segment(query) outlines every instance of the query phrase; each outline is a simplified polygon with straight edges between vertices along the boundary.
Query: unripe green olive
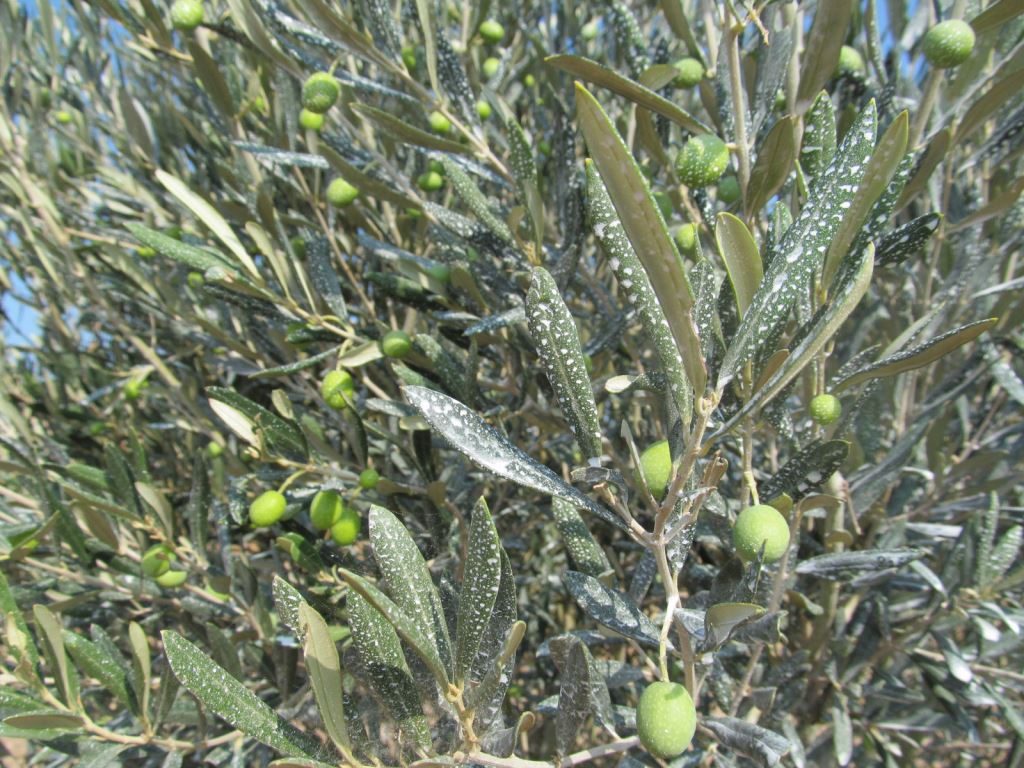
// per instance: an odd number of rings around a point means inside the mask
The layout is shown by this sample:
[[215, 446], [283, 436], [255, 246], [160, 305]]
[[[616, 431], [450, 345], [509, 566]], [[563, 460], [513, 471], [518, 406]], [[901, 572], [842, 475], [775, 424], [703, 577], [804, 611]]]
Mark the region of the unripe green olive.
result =
[[500, 23], [492, 19], [488, 19], [481, 23], [478, 30], [482, 38], [489, 43], [494, 44], [500, 43], [505, 38], [505, 29]]
[[144, 574], [149, 577], [155, 578], [169, 571], [170, 563], [174, 556], [173, 552], [167, 544], [163, 543], [159, 543], [150, 547], [143, 555], [141, 559], [141, 568]]
[[809, 409], [812, 419], [818, 424], [824, 426], [830, 425], [840, 418], [842, 411], [841, 403], [837, 397], [828, 393], [815, 396], [810, 402]]
[[640, 698], [636, 712], [636, 722], [639, 739], [644, 748], [654, 756], [668, 760], [681, 754], [691, 742], [696, 728], [696, 711], [692, 698], [684, 686], [678, 683], [659, 681], [647, 686]]
[[216, 442], [210, 442], [207, 446], [207, 455], [211, 458], [216, 458], [222, 455], [224, 450], [222, 445]]
[[492, 115], [492, 106], [486, 101], [482, 99], [477, 101], [476, 106], [478, 117], [482, 120], [486, 120]]
[[582, 27], [580, 32], [582, 39], [589, 41], [595, 39], [599, 32], [599, 30], [597, 22], [592, 20], [588, 22]]
[[673, 82], [676, 87], [685, 88], [691, 88], [699, 84], [704, 77], [705, 72], [702, 63], [697, 59], [690, 57], [677, 60], [673, 65], [678, 73]]
[[718, 184], [717, 189], [718, 199], [727, 205], [730, 205], [740, 199], [741, 191], [737, 178], [733, 175], [728, 175], [721, 178]]
[[330, 534], [335, 543], [341, 546], [347, 546], [353, 543], [358, 538], [361, 528], [362, 519], [357, 509], [348, 505], [344, 505], [339, 518], [331, 527]]
[[59, 110], [61, 111], [56, 112], [55, 117], [58, 124], [64, 125], [69, 124], [72, 120], [72, 116], [69, 112], [64, 110]]
[[188, 272], [187, 279], [188, 285], [194, 289], [200, 289], [205, 283], [205, 279], [202, 273], [195, 271]]
[[390, 358], [401, 359], [407, 356], [412, 348], [412, 341], [408, 334], [400, 330], [393, 330], [384, 335], [380, 341], [380, 348], [384, 355]]
[[538, 149], [541, 155], [550, 156], [551, 152], [551, 146], [550, 142], [546, 139], [540, 139], [538, 142]]
[[666, 439], [650, 444], [640, 455], [640, 471], [643, 478], [651, 492], [656, 498], [663, 497], [672, 475], [672, 462], [669, 445]]
[[325, 113], [334, 105], [340, 94], [340, 85], [333, 75], [327, 72], [313, 73], [305, 82], [302, 91], [302, 104], [304, 108], [317, 113]]
[[444, 185], [444, 180], [443, 176], [435, 171], [428, 171], [417, 177], [417, 184], [420, 189], [424, 191], [435, 191], [441, 189]]
[[686, 254], [690, 254], [694, 252], [697, 246], [698, 230], [698, 226], [693, 223], [688, 223], [680, 226], [675, 233], [675, 241], [680, 251]]
[[340, 518], [344, 505], [340, 494], [332, 490], [321, 490], [314, 497], [310, 505], [309, 512], [311, 523], [316, 530], [323, 531], [332, 527]]
[[339, 370], [333, 370], [326, 375], [321, 384], [320, 393], [331, 409], [340, 410], [347, 406], [346, 400], [351, 400], [355, 392], [355, 383], [352, 377], [347, 371]]
[[173, 28], [183, 31], [192, 31], [204, 22], [204, 9], [202, 3], [197, 0], [175, 0], [170, 9], [170, 17]]
[[404, 64], [410, 72], [416, 68], [417, 64], [417, 60], [415, 50], [412, 46], [406, 46], [402, 48], [401, 55]]
[[942, 69], [955, 67], [967, 60], [973, 51], [975, 40], [975, 33], [970, 24], [961, 20], [947, 20], [934, 25], [925, 35], [923, 42], [923, 52], [927, 61], [935, 68]]
[[156, 255], [156, 250], [148, 246], [140, 246], [136, 252], [139, 258], [145, 260], [149, 260], [153, 259]]
[[733, 542], [737, 553], [744, 562], [754, 561], [764, 546], [764, 563], [773, 563], [782, 558], [788, 549], [790, 541], [789, 524], [783, 515], [773, 507], [766, 504], [758, 504], [746, 508], [739, 514], [733, 532]]
[[859, 77], [863, 75], [865, 71], [865, 66], [864, 61], [860, 53], [854, 48], [844, 44], [841, 49], [835, 73], [835, 76]]
[[494, 57], [490, 57], [485, 59], [482, 65], [481, 70], [485, 77], [489, 79], [493, 77], [498, 71], [500, 67], [500, 60]]
[[299, 125], [304, 129], [316, 131], [320, 131], [324, 125], [325, 119], [323, 114], [304, 108], [300, 112], [298, 118]]
[[524, 84], [527, 88], [533, 88], [536, 84], [536, 79], [534, 75], [529, 73], [525, 75], [523, 80]]
[[433, 264], [425, 270], [428, 275], [442, 284], [447, 284], [451, 278], [451, 268], [446, 264]]
[[433, 111], [428, 117], [428, 122], [432, 130], [437, 133], [442, 134], [448, 133], [451, 129], [452, 125], [449, 119], [439, 111]]
[[148, 387], [148, 382], [142, 379], [131, 379], [123, 385], [123, 393], [126, 399], [131, 400], [137, 400], [141, 395], [143, 390]]
[[251, 525], [257, 528], [267, 527], [277, 522], [283, 517], [287, 504], [283, 494], [275, 490], [268, 490], [255, 499], [250, 506], [249, 517]]
[[332, 205], [336, 207], [344, 207], [349, 205], [359, 196], [360, 192], [358, 188], [341, 178], [335, 178], [328, 186], [325, 193], [327, 201]]
[[706, 187], [719, 179], [727, 168], [729, 161], [729, 150], [725, 143], [718, 137], [712, 134], [699, 134], [688, 139], [676, 157], [676, 169], [681, 181], [689, 187], [694, 188]]
[[188, 573], [185, 571], [168, 570], [155, 578], [156, 583], [163, 588], [176, 588], [181, 586], [187, 579]]
[[360, 473], [358, 480], [359, 487], [365, 490], [372, 490], [376, 488], [380, 480], [380, 476], [378, 472], [371, 468], [367, 468]]

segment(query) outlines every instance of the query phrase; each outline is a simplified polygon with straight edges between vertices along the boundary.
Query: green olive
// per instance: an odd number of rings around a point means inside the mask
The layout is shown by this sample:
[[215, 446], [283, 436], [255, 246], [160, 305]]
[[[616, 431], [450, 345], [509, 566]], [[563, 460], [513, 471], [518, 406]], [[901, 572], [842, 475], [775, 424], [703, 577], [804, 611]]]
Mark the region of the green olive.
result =
[[325, 113], [334, 105], [340, 94], [340, 85], [331, 73], [324, 72], [313, 73], [305, 82], [302, 91], [302, 104], [304, 108], [317, 113]]
[[341, 178], [335, 178], [328, 186], [325, 194], [328, 202], [335, 207], [344, 207], [349, 205], [359, 196], [360, 192], [358, 188]]
[[353, 398], [355, 391], [355, 383], [352, 377], [347, 371], [339, 370], [333, 370], [326, 375], [321, 384], [320, 391], [322, 397], [332, 409], [340, 410], [346, 407], [347, 401]]
[[669, 760], [681, 754], [691, 742], [696, 728], [696, 711], [693, 700], [686, 688], [678, 683], [659, 681], [647, 686], [640, 698], [636, 712], [636, 725], [640, 742], [648, 752], [657, 757]]
[[659, 499], [663, 496], [672, 477], [672, 462], [668, 440], [662, 440], [652, 444], [640, 454], [640, 472], [652, 494]]
[[758, 504], [746, 508], [739, 513], [733, 532], [733, 542], [737, 553], [744, 562], [754, 561], [764, 547], [764, 563], [773, 563], [782, 558], [788, 549], [790, 542], [789, 524], [784, 516], [775, 508], [766, 504]]
[[353, 507], [344, 505], [339, 518], [331, 527], [330, 532], [331, 538], [340, 546], [347, 546], [355, 542], [359, 535], [361, 528], [362, 519], [358, 511]]
[[316, 530], [323, 531], [332, 527], [340, 518], [344, 505], [340, 494], [332, 490], [321, 490], [314, 497], [310, 505], [309, 512], [311, 523]]
[[251, 525], [256, 528], [268, 527], [279, 521], [284, 515], [287, 503], [283, 494], [275, 490], [265, 491], [250, 504], [249, 515]]

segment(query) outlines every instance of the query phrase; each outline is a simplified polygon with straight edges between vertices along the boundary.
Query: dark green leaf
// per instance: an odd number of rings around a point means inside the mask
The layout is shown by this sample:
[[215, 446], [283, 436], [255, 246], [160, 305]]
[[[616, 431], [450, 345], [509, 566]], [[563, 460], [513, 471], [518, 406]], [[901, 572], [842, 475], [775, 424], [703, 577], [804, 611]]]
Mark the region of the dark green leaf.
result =
[[552, 501], [552, 513], [564, 544], [576, 569], [596, 579], [611, 571], [612, 567], [603, 548], [598, 544], [577, 511], [572, 505], [560, 498], [554, 497]]
[[659, 644], [659, 629], [650, 618], [641, 612], [639, 608], [627, 595], [611, 590], [592, 577], [576, 571], [566, 571], [563, 577], [565, 584], [582, 609], [593, 619], [611, 629], [635, 640], [649, 647], [657, 648]]
[[922, 550], [908, 549], [892, 549], [888, 550], [876, 549], [836, 553], [817, 556], [800, 562], [794, 571], [799, 574], [810, 575], [833, 581], [847, 580], [861, 575], [900, 567], [922, 557], [926, 553]]
[[498, 535], [485, 500], [481, 497], [474, 507], [469, 532], [462, 587], [460, 592], [457, 628], [457, 649], [454, 679], [457, 686], [462, 684], [475, 659], [492, 614], [499, 590], [501, 575], [501, 547]]
[[729, 749], [742, 753], [762, 766], [768, 767], [777, 765], [781, 759], [791, 748], [790, 742], [779, 734], [743, 720], [730, 717], [710, 717], [701, 719], [701, 723], [711, 731], [719, 743]]

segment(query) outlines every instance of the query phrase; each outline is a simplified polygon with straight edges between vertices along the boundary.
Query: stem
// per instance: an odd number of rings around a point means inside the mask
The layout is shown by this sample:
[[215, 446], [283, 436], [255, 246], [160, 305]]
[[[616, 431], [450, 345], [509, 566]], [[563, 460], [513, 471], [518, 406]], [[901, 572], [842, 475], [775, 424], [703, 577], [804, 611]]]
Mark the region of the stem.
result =
[[920, 140], [936, 102], [943, 78], [940, 70], [932, 70], [926, 82], [925, 91], [911, 131], [908, 143], [908, 148], [914, 148]]
[[[477, 752], [472, 753], [466, 756], [466, 761], [496, 768], [564, 768], [571, 768], [606, 756], [628, 751], [639, 744], [639, 737], [632, 737], [607, 744], [596, 746], [567, 756], [556, 762], [529, 760], [513, 756], [503, 757]], [[417, 763], [413, 763], [409, 768], [416, 768]]]

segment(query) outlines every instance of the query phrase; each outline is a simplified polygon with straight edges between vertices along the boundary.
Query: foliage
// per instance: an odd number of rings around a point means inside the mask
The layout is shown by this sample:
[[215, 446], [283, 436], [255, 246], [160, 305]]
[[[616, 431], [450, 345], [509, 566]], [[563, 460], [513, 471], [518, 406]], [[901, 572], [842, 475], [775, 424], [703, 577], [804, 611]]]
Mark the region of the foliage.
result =
[[[216, 0], [172, 24], [171, 3], [106, 0], [81, 4], [0, 5], [0, 288], [3, 298], [0, 416], [0, 739], [30, 739], [34, 763], [91, 765], [273, 764], [281, 766], [658, 765], [636, 738], [636, 704], [651, 681], [683, 683], [697, 708], [696, 736], [675, 765], [1019, 764], [1024, 760], [1022, 504], [1022, 64], [1019, 2], [923, 3], [832, 2], [484, 3]], [[742, 508], [770, 504], [789, 525], [790, 547], [778, 557], [735, 552], [732, 526]], [[977, 37], [971, 54], [953, 70], [928, 67], [921, 42], [931, 24], [964, 15]], [[679, 150], [705, 133], [722, 140], [713, 170], [690, 189], [676, 176]], [[666, 442], [667, 491], [641, 471], [642, 449]], [[309, 503], [326, 491], [333, 508], [313, 526]], [[833, 394], [831, 419], [812, 417], [809, 402]], [[249, 506], [260, 496], [274, 506], [252, 527]]]

